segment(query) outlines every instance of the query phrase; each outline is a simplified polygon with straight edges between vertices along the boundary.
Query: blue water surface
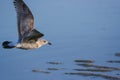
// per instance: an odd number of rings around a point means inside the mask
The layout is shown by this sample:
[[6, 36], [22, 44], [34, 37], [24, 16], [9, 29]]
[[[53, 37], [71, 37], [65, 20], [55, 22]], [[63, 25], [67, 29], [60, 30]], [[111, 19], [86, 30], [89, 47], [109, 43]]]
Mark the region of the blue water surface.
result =
[[[52, 44], [52, 46], [47, 45], [42, 47], [38, 49], [32, 50], [9, 49], [3, 49], [2, 46], [0, 48], [0, 80], [103, 80], [103, 78], [97, 77], [89, 77], [81, 76], [69, 75], [65, 75], [66, 72], [72, 72], [74, 68], [79, 68], [74, 61], [75, 60], [77, 59], [94, 60], [96, 65], [104, 65], [114, 67], [120, 67], [119, 63], [110, 64], [112, 63], [106, 63], [107, 60], [120, 60], [119, 57], [114, 56], [114, 54], [120, 52], [120, 5], [120, 1], [118, 0], [24, 0], [25, 2], [30, 8], [34, 16], [35, 20], [35, 28], [46, 35], [42, 38], [49, 40]], [[3, 41], [8, 40], [13, 41], [17, 41], [18, 37], [17, 30], [17, 22], [16, 13], [13, 5], [13, 1], [11, 0], [1, 0], [0, 3], [0, 35], [1, 33], [0, 40], [1, 45], [2, 43]], [[32, 70], [36, 69], [48, 71], [47, 69], [52, 67], [59, 68], [64, 68], [63, 70], [55, 71], [49, 71], [51, 73], [47, 74], [48, 73], [33, 72]], [[109, 74], [113, 76], [118, 76], [119, 78], [119, 75], [115, 75], [119, 73], [120, 73], [120, 71], [116, 71], [112, 72], [109, 72], [104, 74]], [[48, 63], [48, 62], [60, 62], [64, 64], [55, 65], [49, 64]]]

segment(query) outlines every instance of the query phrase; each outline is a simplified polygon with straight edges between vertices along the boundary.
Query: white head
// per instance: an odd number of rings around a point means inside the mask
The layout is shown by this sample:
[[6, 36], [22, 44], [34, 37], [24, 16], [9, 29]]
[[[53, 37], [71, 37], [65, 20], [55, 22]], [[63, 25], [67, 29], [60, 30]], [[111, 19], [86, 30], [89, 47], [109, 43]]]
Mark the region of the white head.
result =
[[43, 45], [47, 45], [45, 44], [52, 45], [49, 41], [42, 39], [38, 39], [37, 43], [42, 46]]

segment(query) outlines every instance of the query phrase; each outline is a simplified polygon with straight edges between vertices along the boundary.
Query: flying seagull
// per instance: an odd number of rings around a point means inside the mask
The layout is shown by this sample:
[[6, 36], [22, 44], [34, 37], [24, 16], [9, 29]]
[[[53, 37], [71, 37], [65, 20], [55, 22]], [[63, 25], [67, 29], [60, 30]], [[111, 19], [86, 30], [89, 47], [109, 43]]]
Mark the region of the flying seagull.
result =
[[16, 43], [9, 41], [4, 41], [2, 44], [3, 48], [7, 49], [16, 48], [29, 50], [27, 49], [35, 49], [40, 47], [46, 44], [52, 45], [51, 44], [51, 43], [46, 40], [40, 38], [44, 36], [45, 35], [41, 33], [35, 29], [34, 28], [34, 18], [32, 13], [28, 7], [24, 2], [23, 0], [14, 0], [14, 3], [13, 1], [16, 10], [17, 16], [18, 33], [18, 41]]

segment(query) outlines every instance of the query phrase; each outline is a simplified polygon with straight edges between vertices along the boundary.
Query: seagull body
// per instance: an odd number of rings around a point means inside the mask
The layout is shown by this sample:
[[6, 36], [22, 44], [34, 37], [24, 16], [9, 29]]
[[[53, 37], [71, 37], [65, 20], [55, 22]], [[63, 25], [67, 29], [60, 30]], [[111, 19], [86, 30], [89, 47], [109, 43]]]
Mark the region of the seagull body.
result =
[[44, 36], [45, 35], [41, 33], [35, 29], [34, 28], [34, 18], [32, 13], [28, 7], [24, 2], [23, 0], [14, 0], [14, 3], [13, 1], [16, 10], [17, 16], [18, 32], [18, 37], [19, 35], [18, 40], [18, 42], [14, 43], [10, 41], [4, 41], [2, 45], [3, 45], [3, 48], [9, 49], [14, 48], [27, 49], [25, 50], [31, 49], [35, 49], [40, 47], [46, 44], [52, 45], [51, 44], [51, 43], [46, 40], [40, 38]]

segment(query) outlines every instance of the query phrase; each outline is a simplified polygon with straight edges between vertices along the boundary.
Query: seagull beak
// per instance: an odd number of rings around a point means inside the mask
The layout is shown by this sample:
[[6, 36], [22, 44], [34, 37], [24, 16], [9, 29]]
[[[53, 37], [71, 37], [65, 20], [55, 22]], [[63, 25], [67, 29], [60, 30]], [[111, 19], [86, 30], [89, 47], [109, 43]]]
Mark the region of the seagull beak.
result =
[[52, 43], [48, 42], [48, 45], [52, 45]]

